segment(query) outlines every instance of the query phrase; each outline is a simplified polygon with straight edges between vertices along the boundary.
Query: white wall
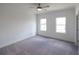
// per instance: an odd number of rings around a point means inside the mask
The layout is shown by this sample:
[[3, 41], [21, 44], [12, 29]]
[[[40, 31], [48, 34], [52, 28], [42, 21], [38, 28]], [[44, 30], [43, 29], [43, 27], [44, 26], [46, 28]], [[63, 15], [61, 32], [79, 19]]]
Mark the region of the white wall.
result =
[[79, 39], [79, 12], [78, 14], [78, 41]]
[[26, 7], [28, 5], [16, 4], [0, 4], [0, 48], [13, 43], [27, 38], [35, 35], [36, 29], [36, 23], [35, 25], [36, 18], [34, 14], [32, 12], [32, 10], [31, 10]]
[[[78, 17], [78, 36], [79, 34], [79, 3], [76, 7], [76, 14]], [[79, 36], [78, 39], [79, 41]], [[78, 43], [79, 43], [79, 42], [78, 41]]]
[[[75, 42], [76, 38], [76, 25], [75, 12], [75, 8], [71, 8], [62, 10], [47, 12], [47, 13], [38, 14], [37, 16], [38, 22], [37, 20], [38, 24], [37, 22], [38, 25], [37, 28], [38, 26], [37, 30], [37, 34], [44, 35], [42, 36], [47, 36], [60, 39], [63, 40], [74, 42]], [[67, 21], [66, 19], [66, 34], [56, 33], [55, 27], [56, 25], [55, 26], [56, 22], [55, 24], [56, 17], [66, 17]], [[46, 32], [42, 32], [39, 30], [40, 26], [39, 23], [40, 25], [40, 21], [38, 21], [42, 18], [46, 18], [45, 17], [47, 18], [47, 31]]]

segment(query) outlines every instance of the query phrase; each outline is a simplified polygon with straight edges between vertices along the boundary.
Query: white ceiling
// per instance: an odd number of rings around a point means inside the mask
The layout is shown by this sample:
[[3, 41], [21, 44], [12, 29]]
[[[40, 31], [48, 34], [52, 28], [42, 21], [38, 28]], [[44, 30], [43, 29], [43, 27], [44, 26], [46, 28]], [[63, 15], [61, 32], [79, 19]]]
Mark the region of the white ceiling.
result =
[[36, 10], [36, 8], [38, 5], [38, 3], [7, 3], [9, 4], [5, 3], [1, 3], [3, 4], [0, 4], [0, 7], [2, 5], [6, 5], [6, 6], [10, 5], [11, 6], [20, 6], [18, 7], [23, 6], [25, 8], [27, 8], [31, 10], [33, 10], [33, 12], [38, 13], [39, 13], [51, 11], [59, 10], [67, 8], [75, 7], [79, 7], [79, 3], [41, 3], [42, 8], [44, 6], [50, 5], [49, 6], [51, 7], [45, 8], [41, 11], [39, 12]]
[[34, 3], [33, 3], [30, 5], [32, 8], [30, 9], [34, 9], [35, 12], [38, 13], [46, 12], [51, 11], [60, 10], [68, 8], [76, 7], [79, 6], [79, 3], [41, 3], [41, 5], [42, 7], [48, 5], [51, 7], [45, 8], [41, 11], [39, 12], [35, 9], [37, 8], [33, 8], [33, 7], [37, 7], [39, 5]]

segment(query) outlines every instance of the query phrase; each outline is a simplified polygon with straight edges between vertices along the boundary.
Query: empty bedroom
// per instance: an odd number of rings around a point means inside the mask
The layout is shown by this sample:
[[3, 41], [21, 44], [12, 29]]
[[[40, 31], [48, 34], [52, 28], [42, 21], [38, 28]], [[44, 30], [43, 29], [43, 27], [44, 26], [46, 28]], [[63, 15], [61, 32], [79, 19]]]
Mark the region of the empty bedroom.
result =
[[79, 41], [78, 43], [79, 39], [78, 37], [79, 31], [79, 4], [77, 3], [0, 3], [0, 55], [78, 55], [79, 53], [78, 49], [79, 43], [78, 45]]

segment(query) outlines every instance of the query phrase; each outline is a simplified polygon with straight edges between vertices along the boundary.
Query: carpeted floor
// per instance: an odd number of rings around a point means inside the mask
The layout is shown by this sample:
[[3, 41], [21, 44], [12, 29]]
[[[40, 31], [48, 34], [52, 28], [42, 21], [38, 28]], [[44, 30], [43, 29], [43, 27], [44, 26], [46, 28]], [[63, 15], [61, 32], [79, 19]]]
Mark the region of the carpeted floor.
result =
[[31, 38], [29, 38], [24, 40], [11, 45], [0, 49], [0, 55], [76, 55], [78, 51], [77, 50], [76, 45], [75, 47], [74, 43], [62, 41], [60, 40], [52, 39], [39, 36], [35, 36]]

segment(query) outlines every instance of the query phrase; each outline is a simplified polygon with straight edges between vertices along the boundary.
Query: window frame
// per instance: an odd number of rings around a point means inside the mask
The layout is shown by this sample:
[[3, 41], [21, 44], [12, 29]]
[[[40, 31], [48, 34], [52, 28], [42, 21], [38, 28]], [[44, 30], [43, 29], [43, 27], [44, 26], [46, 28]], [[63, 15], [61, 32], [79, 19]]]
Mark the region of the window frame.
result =
[[[66, 32], [66, 17], [56, 17], [56, 29], [56, 33], [61, 33], [65, 34]], [[64, 19], [63, 23], [61, 20], [59, 24], [57, 24], [57, 22], [60, 20], [57, 21], [58, 18], [61, 19], [63, 18]], [[60, 31], [58, 27], [62, 27], [60, 29]]]
[[[40, 21], [40, 31], [47, 31], [47, 19], [45, 18], [41, 18]], [[45, 19], [45, 23], [41, 23], [42, 19]], [[42, 26], [45, 26], [45, 29], [42, 29]]]

